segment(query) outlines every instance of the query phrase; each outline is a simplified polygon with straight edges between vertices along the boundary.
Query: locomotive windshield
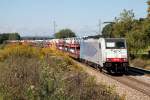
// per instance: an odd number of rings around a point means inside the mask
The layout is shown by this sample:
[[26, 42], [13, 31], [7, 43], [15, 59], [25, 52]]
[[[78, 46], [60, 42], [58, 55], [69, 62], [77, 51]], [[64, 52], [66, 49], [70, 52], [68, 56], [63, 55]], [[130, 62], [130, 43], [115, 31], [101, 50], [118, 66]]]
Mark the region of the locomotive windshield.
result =
[[125, 43], [124, 39], [106, 39], [106, 48], [109, 49], [123, 49], [127, 47], [125, 47]]

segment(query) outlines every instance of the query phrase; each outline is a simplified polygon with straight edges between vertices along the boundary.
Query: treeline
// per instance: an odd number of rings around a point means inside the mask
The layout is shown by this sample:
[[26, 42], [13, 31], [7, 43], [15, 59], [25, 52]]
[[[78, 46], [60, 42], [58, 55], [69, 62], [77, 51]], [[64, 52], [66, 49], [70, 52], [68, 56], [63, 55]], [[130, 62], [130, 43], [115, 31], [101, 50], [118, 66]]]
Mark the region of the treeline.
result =
[[54, 37], [59, 39], [62, 38], [67, 38], [76, 37], [76, 34], [70, 29], [63, 29], [58, 32], [54, 34]]
[[1, 45], [4, 41], [9, 40], [20, 40], [21, 38], [19, 34], [17, 33], [4, 33], [0, 34], [0, 43]]
[[122, 38], [120, 37], [125, 38], [126, 38], [129, 50], [131, 54], [137, 54], [141, 51], [147, 49], [150, 45], [150, 19], [148, 18], [142, 18], [136, 19], [134, 15], [133, 10], [123, 10], [123, 11], [118, 18], [115, 18], [113, 22], [104, 22], [108, 24], [103, 28], [103, 29], [102, 33], [104, 37], [119, 38], [117, 37]]

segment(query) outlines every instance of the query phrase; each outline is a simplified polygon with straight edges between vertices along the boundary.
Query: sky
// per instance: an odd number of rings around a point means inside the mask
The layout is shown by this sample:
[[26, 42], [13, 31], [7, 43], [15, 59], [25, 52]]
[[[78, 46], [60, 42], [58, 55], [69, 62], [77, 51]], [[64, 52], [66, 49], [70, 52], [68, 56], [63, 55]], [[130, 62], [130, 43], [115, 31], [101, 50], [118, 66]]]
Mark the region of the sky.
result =
[[131, 10], [131, 8], [134, 12], [136, 18], [142, 18], [146, 17], [147, 13], [147, 6], [146, 1], [148, 0], [0, 0], [0, 33], [12, 32], [16, 32], [20, 33], [21, 36], [51, 36], [54, 32], [54, 25], [53, 23], [55, 20], [56, 24], [56, 32], [57, 32], [62, 29], [67, 28], [68, 28], [74, 31], [77, 35], [77, 36], [81, 36], [96, 35], [99, 29], [99, 19], [101, 23], [101, 27], [105, 27], [104, 26], [103, 22], [108, 21], [113, 21], [115, 17], [119, 17], [119, 15], [123, 10], [124, 9]]

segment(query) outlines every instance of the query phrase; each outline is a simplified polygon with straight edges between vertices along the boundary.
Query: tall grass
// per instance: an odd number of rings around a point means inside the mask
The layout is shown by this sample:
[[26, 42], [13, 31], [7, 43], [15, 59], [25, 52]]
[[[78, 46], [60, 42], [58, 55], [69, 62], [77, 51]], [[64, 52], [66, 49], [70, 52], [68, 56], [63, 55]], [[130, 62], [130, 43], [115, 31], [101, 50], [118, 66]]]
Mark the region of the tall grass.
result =
[[94, 77], [91, 77], [84, 72], [80, 67], [73, 63], [71, 59], [65, 54], [53, 48], [52, 49], [48, 48], [42, 48], [44, 49], [32, 47], [20, 45], [10, 45], [0, 50], [0, 98], [7, 100], [60, 100], [117, 100], [121, 98], [115, 93], [110, 90], [105, 86], [100, 84], [96, 84], [95, 79]]

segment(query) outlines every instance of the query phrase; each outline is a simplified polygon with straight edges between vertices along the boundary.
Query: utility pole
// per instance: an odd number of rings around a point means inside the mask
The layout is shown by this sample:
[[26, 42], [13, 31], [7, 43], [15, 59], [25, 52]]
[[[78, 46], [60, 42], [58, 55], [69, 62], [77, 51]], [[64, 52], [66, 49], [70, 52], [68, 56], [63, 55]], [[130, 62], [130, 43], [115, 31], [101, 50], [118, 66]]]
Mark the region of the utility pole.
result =
[[54, 27], [54, 35], [56, 32], [56, 21], [54, 19], [53, 23]]
[[99, 20], [98, 29], [99, 27], [99, 32], [98, 32], [100, 36], [101, 34], [101, 20]]

